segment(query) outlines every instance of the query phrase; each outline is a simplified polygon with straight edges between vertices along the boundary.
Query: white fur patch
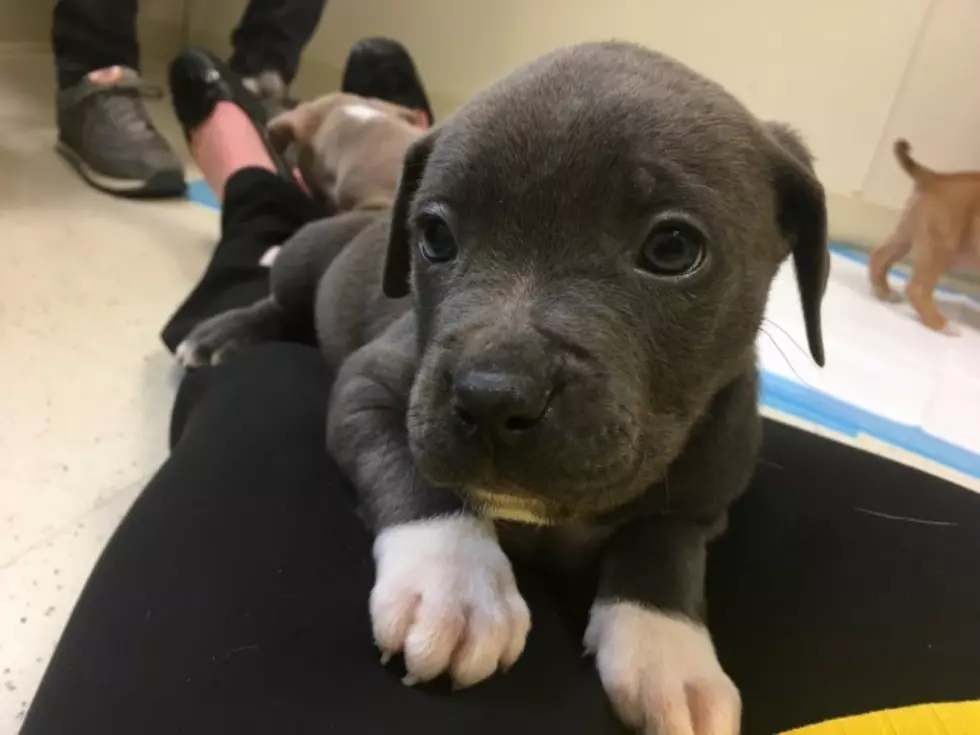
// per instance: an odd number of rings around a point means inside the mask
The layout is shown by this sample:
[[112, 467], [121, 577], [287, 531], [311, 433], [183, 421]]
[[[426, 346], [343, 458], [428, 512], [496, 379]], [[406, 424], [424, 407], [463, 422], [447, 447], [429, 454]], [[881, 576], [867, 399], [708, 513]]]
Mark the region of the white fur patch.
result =
[[381, 112], [367, 105], [358, 103], [344, 105], [342, 108], [346, 115], [360, 121], [366, 121], [385, 116]]
[[663, 735], [739, 735], [742, 702], [737, 689], [720, 665], [708, 632], [705, 627], [681, 615], [670, 615], [626, 601], [594, 604], [584, 640], [586, 649], [595, 655], [600, 678], [618, 714], [628, 726]]
[[478, 503], [480, 512], [490, 518], [541, 526], [553, 524], [553, 520], [546, 514], [544, 504], [534, 499], [507, 495], [476, 489], [468, 489], [467, 494]]
[[182, 367], [187, 368], [199, 367], [204, 364], [204, 361], [197, 352], [196, 345], [188, 340], [183, 340], [177, 347], [174, 354], [177, 361]]
[[268, 268], [272, 266], [282, 247], [277, 245], [270, 248], [264, 252], [259, 261], [259, 265]]
[[447, 671], [460, 688], [478, 683], [498, 670], [510, 667], [522, 653], [530, 626], [530, 613], [517, 588], [511, 565], [500, 547], [489, 521], [462, 515], [420, 521], [387, 528], [378, 535], [374, 545], [377, 575], [369, 601], [375, 639], [385, 661], [394, 653], [403, 652], [407, 669], [406, 684], [429, 680]]

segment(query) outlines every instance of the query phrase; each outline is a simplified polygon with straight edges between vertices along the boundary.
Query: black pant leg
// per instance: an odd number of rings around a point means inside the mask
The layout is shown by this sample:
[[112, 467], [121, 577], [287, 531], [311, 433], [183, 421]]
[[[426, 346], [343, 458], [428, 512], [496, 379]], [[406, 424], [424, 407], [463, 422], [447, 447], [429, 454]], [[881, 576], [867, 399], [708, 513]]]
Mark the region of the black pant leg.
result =
[[[330, 380], [315, 349], [278, 343], [253, 347], [226, 365], [193, 372], [183, 384], [174, 423], [177, 439], [173, 454], [140, 497], [102, 556], [76, 607], [27, 717], [22, 735], [291, 732], [524, 733], [558, 732], [599, 734], [617, 731], [590, 661], [580, 657], [581, 609], [562, 609], [541, 579], [518, 567], [518, 581], [535, 618], [528, 649], [513, 671], [466, 692], [450, 694], [437, 687], [407, 689], [380, 663], [371, 643], [366, 601], [373, 575], [369, 536], [357, 517], [353, 491], [323, 450], [325, 405]], [[974, 632], [980, 609], [974, 569], [980, 546], [980, 497], [930, 477], [791, 428], [769, 424], [763, 466], [750, 491], [733, 509], [729, 533], [711, 552], [708, 593], [711, 626], [722, 661], [742, 690], [745, 706], [744, 735], [766, 735], [820, 719], [893, 706], [980, 696], [980, 644]]]
[[708, 618], [722, 662], [743, 693], [745, 735], [767, 735], [831, 718], [920, 703], [980, 698], [980, 589], [977, 562], [980, 557], [980, 495], [896, 463], [775, 422], [766, 422], [761, 463], [748, 492], [732, 508], [728, 532], [709, 552]]
[[136, 18], [139, 0], [58, 0], [54, 8], [52, 24], [52, 37], [58, 85], [61, 90], [78, 83], [89, 71], [115, 65], [124, 65], [135, 69], [139, 69], [139, 52], [136, 31]]
[[[621, 732], [608, 708], [592, 664], [581, 656], [580, 631], [567, 627], [546, 589], [529, 575], [518, 578], [536, 619], [525, 656], [509, 673], [465, 692], [451, 693], [443, 686], [405, 688], [396, 670], [383, 668], [371, 640], [367, 601], [373, 578], [370, 535], [357, 515], [354, 492], [325, 452], [325, 410], [330, 380], [318, 351], [305, 346], [276, 343], [252, 347], [227, 364], [190, 373], [181, 389], [173, 453], [135, 503], [103, 553], [76, 606], [28, 714], [21, 735], [140, 735], [238, 733], [383, 733], [539, 735], [544, 732], [598, 735]], [[190, 405], [183, 398], [188, 389], [196, 394]]]
[[[265, 169], [245, 168], [232, 175], [226, 184], [221, 223], [221, 236], [211, 260], [201, 280], [163, 328], [161, 338], [172, 352], [196, 324], [203, 319], [231, 308], [244, 306], [268, 295], [268, 268], [259, 265], [260, 258], [271, 247], [282, 244], [300, 227], [324, 214], [314, 202], [292, 181], [286, 181]], [[291, 338], [307, 342], [311, 337], [312, 324], [291, 325]]]
[[232, 69], [242, 75], [254, 75], [264, 71], [278, 71], [287, 83], [291, 82], [297, 72], [302, 52], [317, 28], [327, 0], [250, 0], [242, 19], [232, 35], [234, 52], [229, 64]]

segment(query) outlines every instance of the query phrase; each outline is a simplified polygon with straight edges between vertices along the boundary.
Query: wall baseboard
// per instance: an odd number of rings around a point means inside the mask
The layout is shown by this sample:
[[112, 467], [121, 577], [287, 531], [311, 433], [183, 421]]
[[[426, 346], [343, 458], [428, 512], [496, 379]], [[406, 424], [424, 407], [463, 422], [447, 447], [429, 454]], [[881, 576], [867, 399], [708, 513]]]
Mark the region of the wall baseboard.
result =
[[882, 242], [893, 230], [897, 224], [900, 215], [900, 211], [867, 201], [855, 196], [847, 196], [828, 191], [827, 197], [828, 217], [828, 228], [831, 239], [848, 243], [863, 249], [872, 249]]

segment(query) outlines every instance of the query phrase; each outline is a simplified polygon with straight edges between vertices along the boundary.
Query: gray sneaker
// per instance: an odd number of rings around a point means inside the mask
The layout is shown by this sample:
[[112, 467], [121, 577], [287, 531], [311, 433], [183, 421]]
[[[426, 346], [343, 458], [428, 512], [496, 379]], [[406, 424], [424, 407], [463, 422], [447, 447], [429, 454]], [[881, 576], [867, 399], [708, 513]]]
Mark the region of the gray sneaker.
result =
[[112, 194], [129, 197], [173, 197], [182, 195], [186, 188], [182, 166], [170, 147], [153, 125], [143, 102], [145, 90], [136, 71], [124, 67], [112, 67], [92, 72], [77, 85], [59, 92], [57, 98], [58, 151], [92, 187]]

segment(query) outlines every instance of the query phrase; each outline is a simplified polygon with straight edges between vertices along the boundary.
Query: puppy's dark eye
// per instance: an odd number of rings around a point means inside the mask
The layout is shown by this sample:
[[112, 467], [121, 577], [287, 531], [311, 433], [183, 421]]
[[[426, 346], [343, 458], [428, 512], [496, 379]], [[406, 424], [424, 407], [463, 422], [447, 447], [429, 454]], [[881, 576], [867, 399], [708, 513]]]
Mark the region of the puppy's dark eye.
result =
[[454, 259], [457, 254], [457, 245], [452, 232], [446, 222], [439, 218], [434, 217], [425, 220], [421, 225], [421, 235], [419, 243], [419, 249], [423, 257], [431, 263], [443, 263]]
[[638, 265], [643, 269], [655, 275], [664, 276], [681, 276], [693, 271], [703, 262], [705, 253], [705, 239], [697, 229], [684, 222], [665, 222], [655, 227], [644, 243]]

